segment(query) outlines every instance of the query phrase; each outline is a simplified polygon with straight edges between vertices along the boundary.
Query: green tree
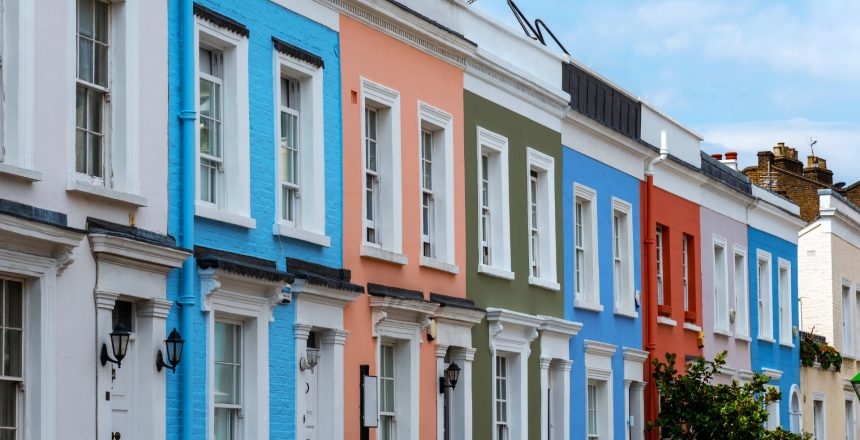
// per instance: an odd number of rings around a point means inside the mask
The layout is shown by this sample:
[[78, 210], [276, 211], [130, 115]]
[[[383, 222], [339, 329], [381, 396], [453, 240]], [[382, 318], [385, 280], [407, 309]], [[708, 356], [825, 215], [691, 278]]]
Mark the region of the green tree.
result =
[[712, 383], [715, 375], [726, 362], [727, 352], [721, 352], [711, 363], [700, 357], [687, 365], [683, 374], [675, 368], [676, 355], [667, 353], [665, 364], [658, 359], [653, 360], [655, 368], [653, 377], [661, 397], [660, 413], [656, 421], [648, 424], [647, 430], [660, 429], [662, 438], [685, 440], [746, 440], [750, 439], [787, 440], [799, 440], [812, 438], [809, 434], [791, 434], [780, 428], [768, 431], [765, 426], [768, 416], [766, 405], [781, 399], [780, 392], [766, 385], [770, 378], [756, 373], [750, 382], [739, 386], [736, 380], [730, 385]]

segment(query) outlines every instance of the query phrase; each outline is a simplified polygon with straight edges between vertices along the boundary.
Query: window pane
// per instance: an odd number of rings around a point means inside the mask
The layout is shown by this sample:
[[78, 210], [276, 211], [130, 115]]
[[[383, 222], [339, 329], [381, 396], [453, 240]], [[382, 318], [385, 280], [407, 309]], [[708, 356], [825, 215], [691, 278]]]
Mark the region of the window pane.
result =
[[92, 131], [98, 133], [102, 133], [102, 93], [92, 91], [87, 92], [88, 102], [87, 104], [88, 110], [86, 117], [87, 128]]
[[[17, 416], [16, 412], [18, 388], [16, 382], [6, 381], [0, 381], [0, 426], [7, 427], [17, 427]], [[14, 438], [14, 434], [10, 437], [8, 432], [6, 432], [7, 438]], [[1, 434], [5, 431], [0, 431]]]
[[214, 364], [214, 371], [215, 403], [233, 403], [234, 399], [233, 390], [234, 386], [233, 381], [234, 376], [233, 367], [229, 365], [219, 364]]
[[3, 305], [4, 313], [4, 317], [3, 322], [5, 326], [18, 329], [22, 328], [23, 299], [22, 294], [22, 285], [20, 282], [12, 281], [6, 281], [5, 284], [6, 298]]
[[234, 428], [233, 425], [233, 410], [224, 408], [215, 408], [214, 415], [214, 436], [216, 440], [232, 440]]
[[21, 365], [22, 361], [22, 330], [13, 330], [8, 328], [4, 330], [3, 353], [3, 371], [6, 376], [15, 377], [22, 377]]
[[79, 0], [77, 13], [78, 23], [78, 33], [91, 37], [94, 36], [94, 26], [93, 22], [94, 16], [94, 0]]
[[109, 9], [109, 5], [103, 1], [95, 0], [95, 39], [103, 43], [107, 43], [109, 40], [108, 34], [109, 18], [108, 13]]
[[235, 326], [231, 324], [216, 322], [215, 327], [215, 362], [235, 362], [234, 353], [235, 336], [233, 331]]
[[78, 78], [88, 82], [93, 82], [93, 42], [84, 38], [79, 38], [78, 47]]
[[95, 44], [95, 66], [94, 71], [95, 77], [93, 82], [101, 86], [106, 87], [108, 86], [108, 46], [100, 44]]

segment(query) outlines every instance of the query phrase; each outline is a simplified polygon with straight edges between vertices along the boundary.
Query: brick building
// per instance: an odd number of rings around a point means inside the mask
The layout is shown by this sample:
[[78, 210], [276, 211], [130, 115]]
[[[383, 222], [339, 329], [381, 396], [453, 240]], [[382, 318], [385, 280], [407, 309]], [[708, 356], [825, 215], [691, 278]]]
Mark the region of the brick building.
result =
[[[801, 217], [808, 222], [813, 222], [819, 215], [819, 200], [818, 189], [831, 189], [842, 195], [855, 204], [860, 203], [860, 181], [846, 187], [843, 183], [833, 184], [833, 172], [827, 168], [826, 159], [815, 156], [808, 156], [806, 166], [798, 158], [797, 150], [781, 142], [773, 147], [773, 151], [762, 151], [757, 154], [758, 160], [757, 165], [745, 168], [741, 171], [754, 183], [789, 198], [801, 207]], [[733, 153], [726, 153], [726, 159]]]

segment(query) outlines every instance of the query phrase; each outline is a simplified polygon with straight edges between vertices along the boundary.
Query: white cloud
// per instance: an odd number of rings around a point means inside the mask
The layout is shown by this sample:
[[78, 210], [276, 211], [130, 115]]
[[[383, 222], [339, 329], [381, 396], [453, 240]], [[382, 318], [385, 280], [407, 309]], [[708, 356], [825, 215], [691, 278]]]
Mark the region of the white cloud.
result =
[[860, 170], [857, 166], [860, 161], [860, 123], [822, 122], [801, 119], [793, 119], [781, 121], [751, 122], [711, 125], [700, 129], [706, 140], [703, 149], [709, 153], [723, 153], [736, 150], [739, 154], [739, 162], [742, 167], [754, 165], [757, 161], [756, 152], [770, 150], [777, 142], [783, 142], [798, 150], [799, 159], [806, 164], [806, 156], [810, 154], [809, 144], [811, 138], [816, 139], [815, 151], [816, 155], [826, 159], [828, 168], [834, 171], [834, 182], [844, 181], [850, 184], [860, 179]]

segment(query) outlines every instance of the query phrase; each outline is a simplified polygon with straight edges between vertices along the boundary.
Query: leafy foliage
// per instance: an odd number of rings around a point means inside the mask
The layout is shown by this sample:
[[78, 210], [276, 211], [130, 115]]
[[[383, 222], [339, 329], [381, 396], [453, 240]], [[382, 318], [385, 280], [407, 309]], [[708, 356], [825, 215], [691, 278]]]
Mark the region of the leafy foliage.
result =
[[735, 381], [730, 385], [712, 383], [715, 375], [726, 362], [727, 352], [721, 352], [711, 363], [700, 357], [686, 366], [684, 374], [679, 373], [675, 367], [676, 355], [667, 353], [665, 364], [654, 358], [655, 370], [653, 376], [661, 397], [660, 417], [653, 423], [649, 423], [647, 429], [660, 429], [661, 438], [685, 440], [737, 440], [756, 439], [779, 440], [802, 440], [811, 438], [810, 434], [796, 435], [780, 429], [771, 431], [764, 428], [768, 417], [766, 409], [767, 404], [781, 399], [781, 393], [774, 388], [766, 387], [769, 377], [756, 373], [750, 382], [742, 385]]
[[809, 337], [803, 337], [801, 340], [800, 354], [801, 360], [801, 365], [807, 367], [812, 367], [817, 360], [821, 368], [825, 371], [832, 368], [836, 372], [840, 372], [843, 361], [842, 356], [836, 349], [824, 343], [815, 340]]

